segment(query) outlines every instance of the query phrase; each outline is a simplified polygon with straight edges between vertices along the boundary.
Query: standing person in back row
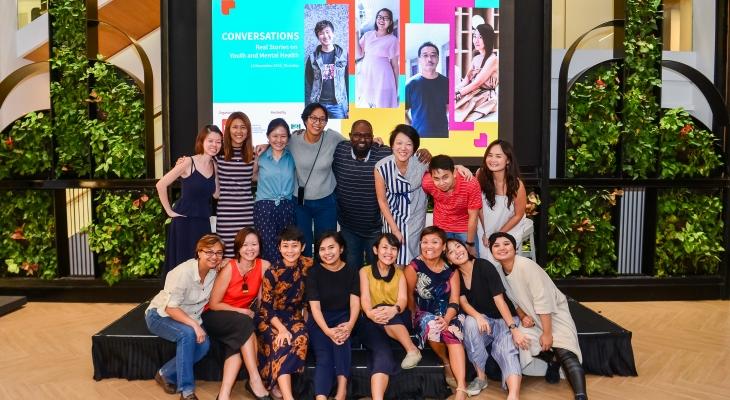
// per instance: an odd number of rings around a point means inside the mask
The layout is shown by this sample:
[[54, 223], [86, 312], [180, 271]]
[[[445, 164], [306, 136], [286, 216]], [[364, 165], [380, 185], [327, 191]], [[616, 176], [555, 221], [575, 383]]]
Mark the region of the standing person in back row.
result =
[[325, 20], [320, 20], [314, 27], [315, 34], [320, 43], [307, 58], [305, 69], [305, 104], [320, 103], [325, 107], [330, 118], [337, 119], [343, 119], [348, 117], [348, 79], [348, 52], [335, 43], [335, 34], [332, 22]]
[[469, 253], [473, 256], [478, 256], [476, 244], [477, 227], [479, 218], [479, 213], [482, 207], [480, 187], [478, 181], [472, 179], [467, 180], [459, 174], [454, 173], [455, 167], [452, 159], [445, 155], [434, 156], [429, 165], [429, 172], [423, 176], [423, 190], [434, 198], [434, 225], [439, 227], [446, 231], [447, 237], [458, 239], [466, 243]]

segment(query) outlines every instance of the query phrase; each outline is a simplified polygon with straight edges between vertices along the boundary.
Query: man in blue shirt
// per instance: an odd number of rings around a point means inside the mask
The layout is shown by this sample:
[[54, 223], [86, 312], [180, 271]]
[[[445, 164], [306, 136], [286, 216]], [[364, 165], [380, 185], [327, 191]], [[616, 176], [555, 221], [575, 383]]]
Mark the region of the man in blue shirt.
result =
[[406, 85], [406, 92], [405, 105], [407, 122], [414, 127], [422, 138], [448, 138], [448, 101], [449, 83], [446, 77], [437, 72], [437, 68], [439, 60], [439, 51], [436, 45], [430, 42], [425, 42], [419, 47], [418, 54], [419, 73], [413, 76]]

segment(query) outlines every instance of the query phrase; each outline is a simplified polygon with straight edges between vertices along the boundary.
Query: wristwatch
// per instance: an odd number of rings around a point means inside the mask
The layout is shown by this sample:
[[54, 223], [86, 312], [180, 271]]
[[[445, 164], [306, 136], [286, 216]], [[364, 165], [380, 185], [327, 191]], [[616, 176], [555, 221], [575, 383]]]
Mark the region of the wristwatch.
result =
[[509, 325], [508, 328], [510, 330], [518, 328], [516, 327], [518, 326], [514, 323], [513, 323]]
[[472, 242], [466, 241], [465, 244], [470, 247], [474, 247], [475, 246], [475, 242]]

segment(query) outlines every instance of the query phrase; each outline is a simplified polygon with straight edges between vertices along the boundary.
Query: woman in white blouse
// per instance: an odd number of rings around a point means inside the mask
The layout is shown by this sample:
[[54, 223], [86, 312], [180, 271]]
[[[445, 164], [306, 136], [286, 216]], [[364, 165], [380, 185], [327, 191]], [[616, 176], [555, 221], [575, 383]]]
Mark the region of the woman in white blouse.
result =
[[167, 394], [181, 393], [181, 400], [196, 400], [193, 367], [196, 362], [203, 358], [208, 351], [210, 342], [202, 325], [201, 315], [204, 307], [208, 302], [216, 274], [216, 269], [221, 262], [224, 252], [224, 243], [218, 235], [208, 234], [200, 238], [196, 245], [195, 257], [180, 264], [167, 274], [164, 287], [152, 300], [144, 315], [149, 330], [160, 337], [176, 343], [176, 355], [162, 366], [154, 377]]

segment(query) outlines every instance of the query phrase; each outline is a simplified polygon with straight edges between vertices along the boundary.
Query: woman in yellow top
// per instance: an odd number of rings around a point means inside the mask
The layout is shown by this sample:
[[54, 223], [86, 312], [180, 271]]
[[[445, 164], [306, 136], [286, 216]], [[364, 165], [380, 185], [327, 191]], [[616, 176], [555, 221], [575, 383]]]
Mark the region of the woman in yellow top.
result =
[[410, 319], [403, 314], [407, 307], [407, 289], [403, 271], [395, 266], [401, 243], [393, 233], [382, 233], [373, 245], [373, 251], [377, 258], [376, 265], [362, 267], [359, 272], [360, 282], [361, 304], [364, 316], [360, 322], [361, 336], [363, 343], [370, 351], [371, 379], [371, 399], [376, 400], [383, 399], [388, 384], [389, 376], [398, 372], [398, 366], [394, 360], [389, 338], [395, 339], [403, 346], [407, 353], [399, 366], [404, 369], [414, 368], [422, 358], [420, 352], [411, 339], [405, 322]]

